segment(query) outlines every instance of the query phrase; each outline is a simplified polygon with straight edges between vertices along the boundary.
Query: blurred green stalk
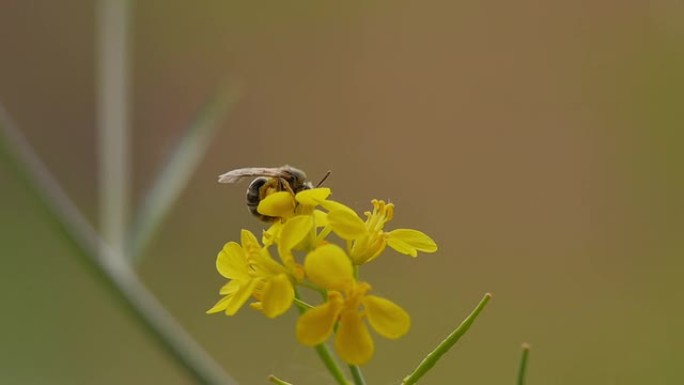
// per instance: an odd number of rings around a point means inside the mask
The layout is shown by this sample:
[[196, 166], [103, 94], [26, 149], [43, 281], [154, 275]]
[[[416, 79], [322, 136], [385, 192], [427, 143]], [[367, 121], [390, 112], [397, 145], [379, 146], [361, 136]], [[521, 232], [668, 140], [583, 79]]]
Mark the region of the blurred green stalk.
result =
[[525, 376], [528, 358], [530, 347], [527, 343], [523, 343], [521, 357], [518, 372], [516, 385], [524, 385], [525, 381]]
[[139, 209], [130, 230], [127, 247], [128, 257], [138, 264], [144, 257], [144, 249], [155, 234], [173, 205], [180, 195], [195, 171], [215, 135], [221, 119], [235, 104], [240, 96], [240, 90], [235, 81], [228, 81], [217, 90], [203, 105], [178, 142], [177, 146], [148, 190]]
[[100, 232], [103, 238], [116, 254], [124, 254], [126, 232], [129, 212], [130, 179], [129, 144], [129, 116], [128, 109], [129, 87], [129, 60], [131, 3], [126, 0], [100, 0], [96, 3], [97, 15], [98, 37], [97, 85], [98, 91], [97, 106], [99, 170], [99, 210]]
[[[130, 21], [133, 3], [127, 0], [99, 0], [96, 4], [98, 35], [97, 47], [98, 51], [98, 88], [97, 111], [99, 139], [99, 210], [100, 230], [99, 234], [92, 228], [33, 153], [27, 142], [19, 140], [20, 156], [15, 168], [25, 179], [75, 248], [79, 251], [113, 291], [159, 341], [163, 343], [169, 352], [203, 383], [232, 383], [232, 379], [205, 353], [144, 286], [131, 267], [126, 256], [130, 189], [129, 116], [128, 108], [129, 86]], [[21, 132], [15, 128], [14, 137], [20, 140]], [[31, 158], [34, 165], [31, 169], [24, 167], [28, 162]]]
[[127, 246], [130, 185], [128, 123], [128, 37], [131, 2], [124, 0], [100, 0], [97, 4], [99, 36], [98, 47], [98, 95], [100, 224], [101, 234], [95, 230], [53, 177], [0, 103], [0, 150], [21, 181], [23, 181], [54, 224], [94, 274], [98, 275], [110, 291], [135, 318], [166, 350], [181, 365], [200, 383], [215, 384], [237, 384], [172, 317], [142, 283], [131, 266], [126, 254], [131, 251], [138, 255], [187, 181], [209, 143], [218, 118], [236, 99], [234, 89], [224, 88], [209, 101], [181, 141], [178, 149], [154, 185], [138, 218], [132, 251]]
[[142, 326], [163, 346], [168, 354], [187, 370], [199, 383], [214, 384], [237, 384], [202, 348], [164, 308], [147, 288], [145, 287], [122, 254], [117, 253], [105, 243], [53, 177], [0, 103], [0, 153], [37, 201], [49, 218], [89, 268], [93, 274], [97, 275], [123, 307]]
[[283, 380], [282, 380], [274, 375], [270, 375], [268, 378], [269, 381], [274, 384], [279, 385], [294, 385], [292, 384], [287, 382]]

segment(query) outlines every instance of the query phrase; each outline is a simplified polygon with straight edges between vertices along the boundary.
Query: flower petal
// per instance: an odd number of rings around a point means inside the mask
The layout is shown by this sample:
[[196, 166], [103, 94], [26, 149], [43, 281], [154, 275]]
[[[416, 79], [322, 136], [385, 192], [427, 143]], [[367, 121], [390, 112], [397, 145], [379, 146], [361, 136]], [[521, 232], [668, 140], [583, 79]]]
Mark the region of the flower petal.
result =
[[221, 287], [219, 294], [224, 296], [233, 294], [239, 289], [240, 285], [240, 281], [234, 280], [230, 280], [228, 283]]
[[294, 264], [294, 257], [291, 251], [311, 233], [314, 223], [313, 217], [309, 215], [298, 215], [286, 221], [280, 233], [280, 236], [278, 242], [278, 252], [282, 261], [287, 267], [292, 268]]
[[357, 214], [348, 210], [341, 210], [333, 210], [329, 212], [327, 218], [330, 225], [334, 232], [342, 238], [346, 240], [352, 240], [360, 237], [368, 232], [364, 221], [359, 218]]
[[248, 253], [253, 253], [261, 249], [258, 241], [254, 234], [248, 230], [242, 228], [241, 233], [241, 241], [243, 249]]
[[305, 269], [307, 277], [315, 284], [325, 289], [332, 290], [345, 291], [352, 287], [354, 281], [352, 264], [343, 249], [336, 245], [332, 244], [325, 244], [315, 249], [306, 256], [305, 263]]
[[218, 254], [216, 262], [216, 267], [219, 273], [226, 278], [233, 279], [249, 279], [249, 271], [244, 250], [236, 242], [228, 242]]
[[314, 220], [312, 216], [308, 215], [298, 215], [286, 221], [280, 234], [279, 249], [291, 250], [305, 238], [311, 232], [314, 225]]
[[319, 205], [328, 211], [343, 210], [349, 211], [350, 212], [356, 214], [356, 212], [351, 208], [339, 202], [330, 200], [327, 200], [320, 202]]
[[226, 315], [232, 316], [237, 312], [252, 294], [257, 284], [258, 283], [256, 279], [251, 279], [244, 284], [240, 286], [238, 290], [231, 296], [232, 299], [229, 303], [225, 311]]
[[[206, 312], [208, 313], [213, 313], [224, 310], [226, 315], [231, 316], [235, 314], [241, 307], [254, 291], [256, 286], [257, 280], [251, 279], [243, 282], [234, 281], [223, 287], [222, 290], [226, 289], [226, 291], [232, 291], [232, 293], [227, 295], [223, 298], [213, 307]], [[235, 282], [235, 284], [231, 283]]]
[[313, 212], [315, 224], [316, 227], [324, 227], [328, 225], [327, 215], [328, 214], [320, 210], [314, 210]]
[[392, 239], [388, 237], [388, 242], [389, 246], [398, 252], [402, 254], [408, 255], [412, 257], [417, 257], [417, 252], [416, 248], [405, 242], [399, 239]]
[[270, 318], [274, 318], [282, 314], [288, 310], [292, 304], [294, 297], [294, 290], [291, 282], [285, 274], [279, 274], [267, 281], [262, 293], [262, 310], [265, 315]]
[[332, 333], [333, 327], [342, 308], [344, 302], [340, 293], [331, 291], [328, 295], [328, 301], [323, 304], [308, 310], [298, 318], [296, 325], [296, 335], [299, 342], [304, 345], [309, 346], [314, 346], [323, 343]]
[[280, 191], [271, 194], [262, 199], [259, 203], [257, 210], [260, 214], [273, 217], [288, 218], [294, 215], [295, 205], [295, 201], [293, 198], [291, 193], [287, 191]]
[[396, 229], [387, 233], [388, 245], [400, 253], [416, 257], [418, 251], [429, 253], [433, 253], [437, 251], [437, 246], [433, 239], [418, 230], [406, 229]]
[[350, 253], [350, 256], [354, 264], [359, 265], [369, 262], [379, 256], [384, 250], [387, 244], [386, 236], [383, 234], [378, 235], [367, 233], [354, 240]]
[[410, 329], [410, 317], [406, 311], [394, 303], [384, 298], [372, 295], [368, 295], [363, 298], [362, 302], [364, 306], [368, 320], [372, 327], [381, 335], [387, 338], [394, 339], [398, 338], [405, 334]]
[[268, 229], [263, 231], [262, 238], [262, 242], [266, 248], [278, 242], [284, 223], [281, 221], [275, 221]]
[[374, 344], [367, 327], [363, 321], [362, 315], [354, 309], [347, 309], [341, 315], [339, 325], [336, 333], [335, 344], [335, 348], [341, 359], [350, 364], [359, 365], [363, 364], [369, 361], [374, 352]]
[[331, 189], [323, 187], [324, 188], [315, 188], [301, 191], [297, 193], [295, 197], [296, 201], [303, 205], [310, 206], [316, 206], [321, 202], [327, 199], [331, 194]]
[[213, 307], [206, 311], [206, 314], [212, 314], [224, 311], [228, 306], [229, 302], [231, 298], [227, 296], [225, 296], [220, 299]]
[[251, 255], [252, 260], [253, 262], [250, 266], [252, 269], [254, 276], [263, 277], [268, 277], [280, 274], [287, 273], [285, 267], [276, 261], [272, 258], [267, 248], [262, 248], [255, 253]]

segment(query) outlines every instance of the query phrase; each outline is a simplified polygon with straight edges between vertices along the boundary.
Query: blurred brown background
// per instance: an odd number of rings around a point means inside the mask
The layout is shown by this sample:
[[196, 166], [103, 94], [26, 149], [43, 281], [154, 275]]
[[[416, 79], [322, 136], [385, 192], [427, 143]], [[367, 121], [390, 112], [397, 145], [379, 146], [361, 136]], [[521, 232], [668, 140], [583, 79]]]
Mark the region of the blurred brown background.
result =
[[[137, 203], [200, 106], [226, 78], [240, 79], [243, 97], [226, 119], [197, 172], [146, 254], [140, 272], [146, 284], [190, 332], [243, 384], [261, 384], [271, 372], [300, 385], [332, 383], [312, 350], [298, 345], [294, 337], [294, 311], [273, 322], [246, 308], [233, 318], [205, 315], [223, 281], [213, 267], [216, 253], [225, 241], [238, 239], [242, 226], [258, 232], [262, 226], [243, 208], [244, 187], [216, 185], [217, 174], [237, 167], [294, 164], [316, 181], [330, 168], [334, 198], [364, 211], [372, 198], [390, 199], [398, 206], [392, 226], [418, 228], [433, 236], [441, 248], [437, 254], [411, 258], [390, 253], [361, 271], [378, 293], [394, 300], [412, 313], [412, 331], [397, 342], [377, 338], [376, 357], [364, 368], [369, 384], [395, 384], [472, 309], [485, 291], [495, 297], [469, 333], [421, 383], [513, 384], [522, 341], [532, 344], [527, 384], [678, 384], [684, 382], [683, 324], [684, 186], [684, 6], [678, 1], [481, 2], [475, 1], [289, 1], [143, 1], [132, 6], [131, 54], [133, 198]], [[187, 384], [192, 380], [144, 332], [79, 261], [4, 163], [0, 163], [0, 384]], [[42, 157], [94, 224], [97, 219], [96, 45], [95, 4], [88, 1], [3, 1], [0, 5], [0, 98]]]

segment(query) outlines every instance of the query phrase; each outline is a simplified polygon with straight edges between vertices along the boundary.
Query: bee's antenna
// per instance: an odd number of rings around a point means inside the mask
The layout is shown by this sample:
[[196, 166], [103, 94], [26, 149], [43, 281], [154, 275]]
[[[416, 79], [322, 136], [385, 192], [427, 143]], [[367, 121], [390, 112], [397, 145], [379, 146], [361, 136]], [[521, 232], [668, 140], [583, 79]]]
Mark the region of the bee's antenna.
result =
[[330, 175], [332, 171], [330, 170], [329, 169], [317, 185], [315, 186], [316, 188], [321, 186], [327, 179]]

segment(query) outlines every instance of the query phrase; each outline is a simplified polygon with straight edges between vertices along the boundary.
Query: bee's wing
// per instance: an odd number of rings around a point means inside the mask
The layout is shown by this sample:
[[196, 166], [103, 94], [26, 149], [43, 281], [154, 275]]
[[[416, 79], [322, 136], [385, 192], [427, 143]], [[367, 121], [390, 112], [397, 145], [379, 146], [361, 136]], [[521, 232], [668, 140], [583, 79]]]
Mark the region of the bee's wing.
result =
[[240, 181], [245, 178], [252, 177], [260, 176], [273, 177], [283, 177], [285, 173], [282, 168], [241, 168], [219, 175], [218, 180], [219, 183], [236, 183]]

